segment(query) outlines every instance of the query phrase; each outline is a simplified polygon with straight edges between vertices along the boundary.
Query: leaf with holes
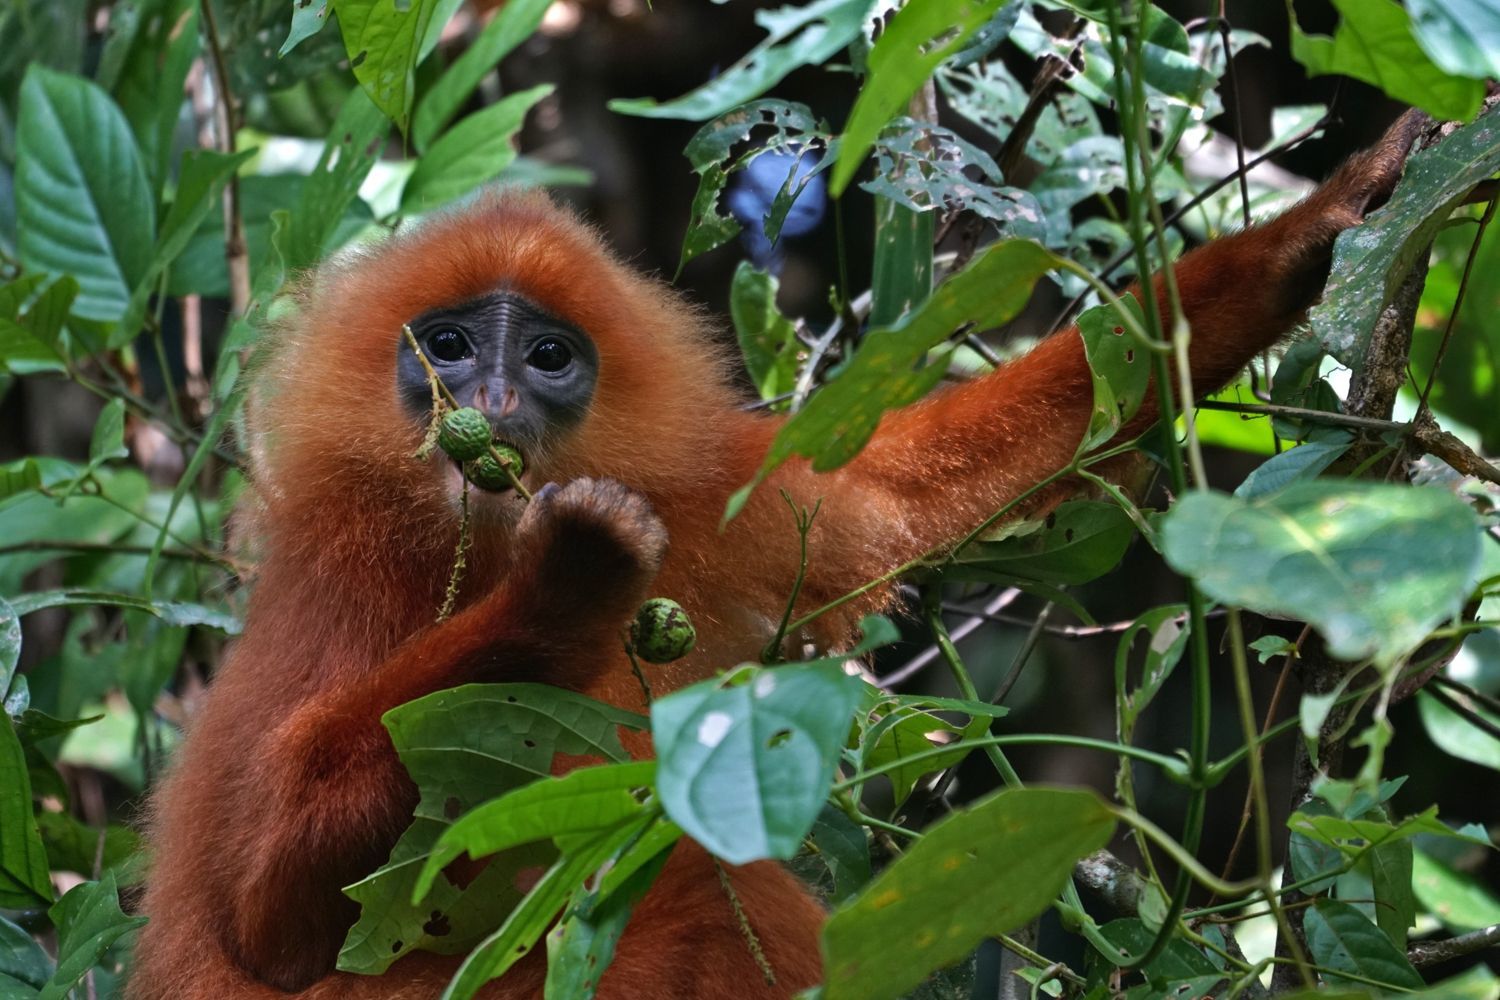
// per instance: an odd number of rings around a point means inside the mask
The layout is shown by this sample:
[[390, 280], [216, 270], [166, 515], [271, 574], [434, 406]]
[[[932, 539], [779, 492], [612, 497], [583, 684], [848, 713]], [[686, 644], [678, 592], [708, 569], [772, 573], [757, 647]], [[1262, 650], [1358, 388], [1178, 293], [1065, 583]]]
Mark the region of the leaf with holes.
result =
[[[1117, 309], [1109, 305], [1101, 305], [1088, 310], [1079, 317], [1078, 324], [1092, 377], [1094, 403], [1088, 434], [1080, 446], [1080, 452], [1086, 452], [1109, 443], [1141, 406], [1150, 381], [1152, 368], [1149, 353], [1126, 328]], [[1121, 298], [1120, 305], [1131, 315], [1138, 329], [1145, 329], [1144, 315], [1137, 299], [1128, 295]]]
[[1128, 514], [1116, 504], [1091, 500], [1067, 501], [1041, 521], [1029, 521], [1004, 526], [1015, 533], [1000, 540], [971, 543], [940, 568], [943, 580], [997, 583], [1032, 582], [1056, 585], [1075, 585], [1093, 580], [1116, 567], [1137, 531]]
[[1047, 907], [1065, 883], [1076, 860], [1107, 844], [1116, 824], [1106, 805], [1091, 791], [1031, 788], [1002, 791], [938, 822], [848, 904], [836, 911], [826, 924], [823, 937], [826, 1000], [880, 1000], [902, 996], [934, 970], [958, 961], [982, 940], [1020, 927]]
[[402, 760], [422, 794], [413, 821], [382, 868], [344, 891], [361, 904], [361, 916], [347, 936], [339, 958], [340, 969], [378, 975], [401, 956], [418, 949], [448, 954], [465, 952], [496, 928], [520, 902], [531, 880], [555, 860], [558, 852], [546, 841], [521, 845], [492, 860], [474, 880], [461, 887], [444, 876], [437, 877], [421, 905], [411, 903], [422, 865], [445, 830], [463, 814], [514, 789], [551, 776], [553, 757], [558, 753], [622, 762], [629, 760], [618, 734], [619, 727], [644, 728], [645, 718], [568, 691], [540, 684], [470, 685], [436, 693], [391, 710], [383, 718]]
[[928, 0], [922, 3], [910, 3], [898, 9], [872, 47], [867, 60], [867, 74], [844, 131], [830, 186], [834, 197], [841, 195], [883, 128], [897, 115], [943, 60], [960, 51], [971, 36], [997, 13], [1004, 0]]
[[657, 700], [652, 708], [652, 729], [659, 761], [658, 789], [666, 813], [686, 832], [718, 856], [735, 865], [766, 858], [790, 859], [796, 853], [826, 798], [862, 683], [844, 672], [840, 660], [764, 668], [746, 665], [721, 678], [696, 684]]

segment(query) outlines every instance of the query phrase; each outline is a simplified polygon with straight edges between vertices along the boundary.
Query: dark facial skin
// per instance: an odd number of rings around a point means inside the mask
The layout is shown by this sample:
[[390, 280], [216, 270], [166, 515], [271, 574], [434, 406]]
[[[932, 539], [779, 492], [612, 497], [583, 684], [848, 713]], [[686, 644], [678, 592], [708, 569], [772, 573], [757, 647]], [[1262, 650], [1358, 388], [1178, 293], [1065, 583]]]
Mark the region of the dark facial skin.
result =
[[[580, 420], [586, 412], [597, 381], [598, 353], [588, 335], [517, 294], [501, 290], [463, 303], [431, 310], [413, 319], [409, 325], [427, 357], [460, 406], [470, 406], [485, 412], [498, 437], [526, 451]], [[403, 402], [415, 418], [426, 420], [431, 411], [431, 393], [425, 372], [403, 337], [398, 337], [396, 383]]]

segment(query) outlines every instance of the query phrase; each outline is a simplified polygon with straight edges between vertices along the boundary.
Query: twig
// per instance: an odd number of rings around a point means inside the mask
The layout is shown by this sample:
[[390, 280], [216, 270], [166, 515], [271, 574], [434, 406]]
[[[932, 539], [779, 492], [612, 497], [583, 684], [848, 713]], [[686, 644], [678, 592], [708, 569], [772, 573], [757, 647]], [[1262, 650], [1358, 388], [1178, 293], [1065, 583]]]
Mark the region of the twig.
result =
[[1500, 741], [1500, 726], [1481, 715], [1441, 686], [1429, 686], [1427, 689], [1429, 694], [1467, 722], [1495, 739]]
[[[1022, 593], [1019, 588], [1012, 587], [1004, 589], [987, 603], [981, 612], [963, 612], [971, 615], [952, 629], [950, 633], [951, 640], [956, 643], [963, 640], [987, 621], [1006, 621], [995, 613], [1014, 602]], [[916, 674], [938, 658], [940, 654], [939, 646], [934, 642], [916, 656], [884, 677], [877, 679], [876, 683], [880, 688], [889, 689]], [[1022, 619], [1011, 619], [1008, 623], [1032, 624]], [[960, 610], [945, 606], [944, 610]]]
[[[224, 188], [225, 258], [229, 276], [231, 316], [241, 317], [247, 314], [251, 296], [250, 266], [240, 207], [237, 174], [232, 172]], [[201, 0], [200, 5], [214, 78], [215, 104], [217, 114], [216, 137], [221, 153], [232, 155], [236, 150], [236, 125], [229, 74], [211, 0]]]
[[1473, 954], [1491, 947], [1500, 946], [1500, 923], [1446, 940], [1414, 943], [1407, 951], [1407, 958], [1414, 966], [1422, 967]]
[[716, 857], [714, 863], [721, 886], [731, 905], [743, 937], [752, 956], [760, 970], [767, 986], [775, 987], [777, 981], [774, 971], [765, 953], [723, 865]]

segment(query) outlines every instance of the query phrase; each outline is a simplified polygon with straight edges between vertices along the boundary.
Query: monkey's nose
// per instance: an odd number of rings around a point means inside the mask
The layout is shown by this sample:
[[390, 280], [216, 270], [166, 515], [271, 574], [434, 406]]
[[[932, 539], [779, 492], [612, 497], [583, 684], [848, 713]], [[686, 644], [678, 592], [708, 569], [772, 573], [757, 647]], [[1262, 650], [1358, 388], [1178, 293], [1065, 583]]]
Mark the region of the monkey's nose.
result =
[[514, 389], [510, 387], [506, 387], [503, 393], [500, 406], [499, 416], [503, 417], [508, 416], [514, 412], [519, 406], [519, 399], [518, 395]]

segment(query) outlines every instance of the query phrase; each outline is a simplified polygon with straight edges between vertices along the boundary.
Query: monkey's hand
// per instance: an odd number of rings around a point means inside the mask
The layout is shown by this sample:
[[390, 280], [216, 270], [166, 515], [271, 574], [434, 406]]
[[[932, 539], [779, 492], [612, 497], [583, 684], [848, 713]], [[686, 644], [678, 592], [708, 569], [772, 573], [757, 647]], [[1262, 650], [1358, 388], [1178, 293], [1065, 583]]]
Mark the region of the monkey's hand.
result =
[[584, 478], [560, 486], [548, 483], [536, 493], [518, 525], [516, 573], [522, 582], [506, 584], [514, 594], [524, 594], [544, 620], [557, 621], [558, 609], [583, 609], [590, 618], [614, 628], [622, 624], [648, 595], [647, 590], [662, 564], [668, 542], [668, 534], [647, 499], [614, 480]]

